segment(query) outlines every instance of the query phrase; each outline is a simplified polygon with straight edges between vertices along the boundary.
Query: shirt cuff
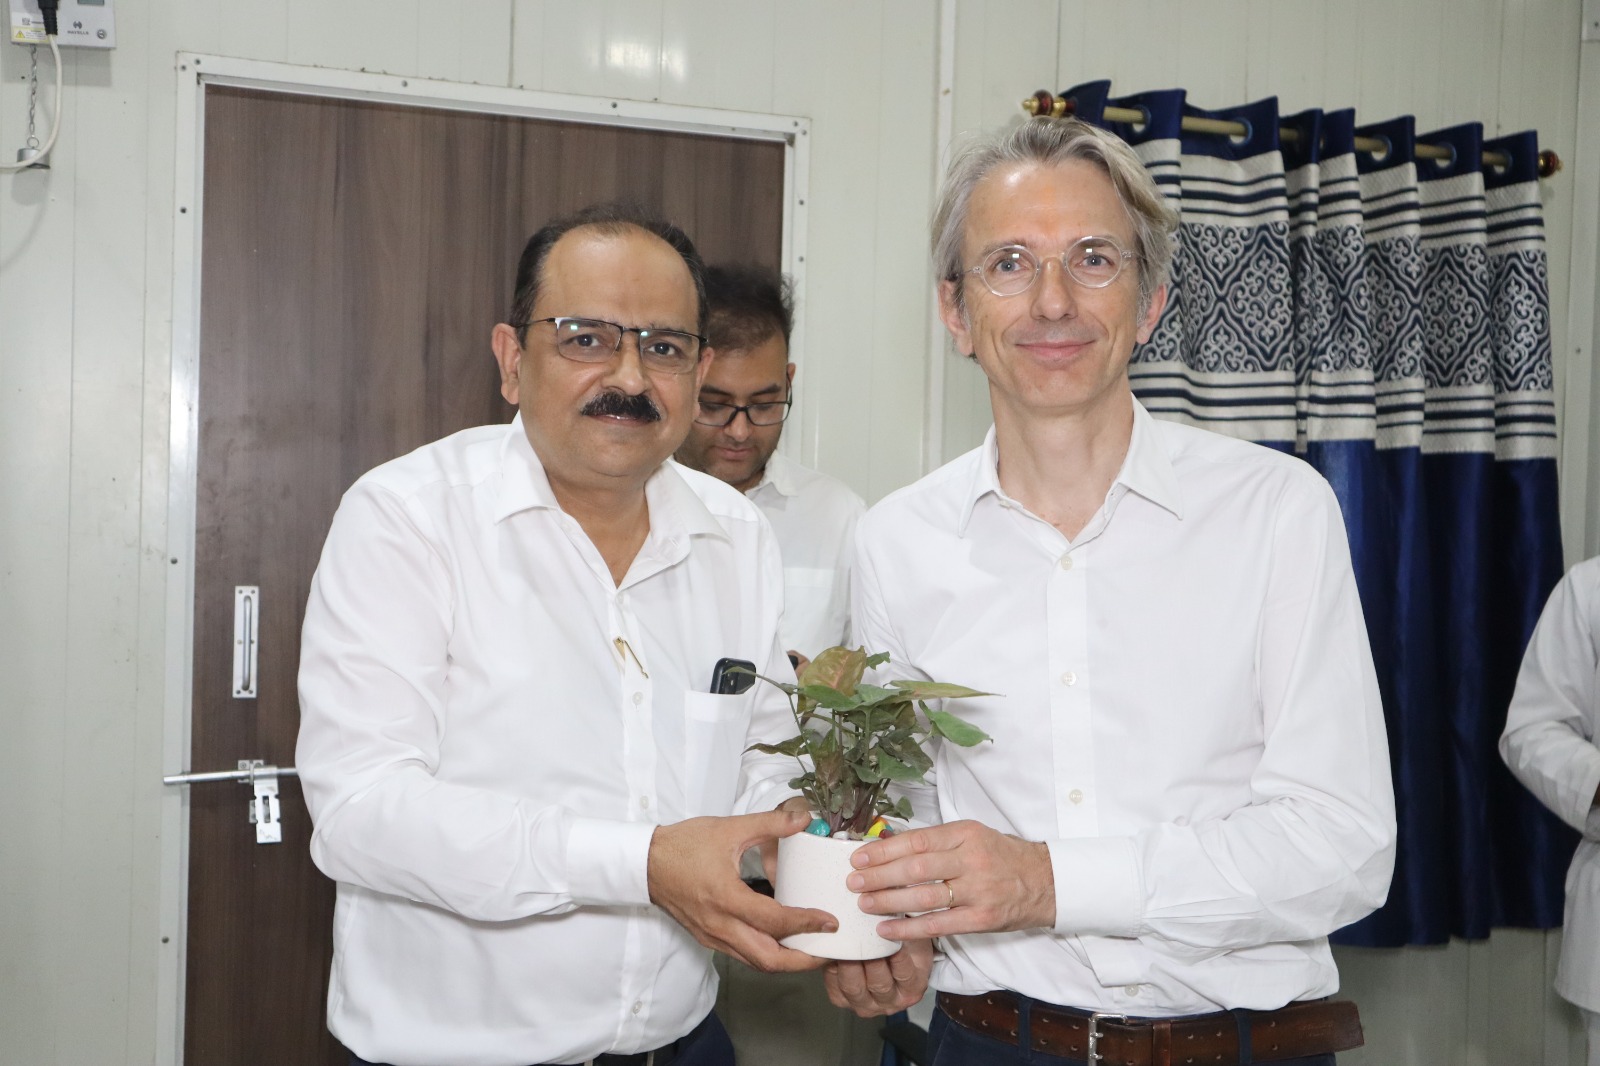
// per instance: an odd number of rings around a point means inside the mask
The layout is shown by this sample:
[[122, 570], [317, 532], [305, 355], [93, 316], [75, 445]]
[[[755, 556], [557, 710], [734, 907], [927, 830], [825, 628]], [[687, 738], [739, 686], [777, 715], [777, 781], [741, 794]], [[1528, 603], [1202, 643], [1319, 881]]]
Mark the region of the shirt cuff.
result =
[[1590, 748], [1583, 752], [1581, 759], [1575, 759], [1574, 776], [1577, 781], [1575, 802], [1579, 809], [1577, 819], [1568, 821], [1576, 826], [1587, 840], [1600, 841], [1600, 807], [1594, 806], [1594, 798], [1600, 787], [1600, 750]]
[[1055, 891], [1056, 913], [1054, 932], [1062, 934], [1086, 934], [1108, 936], [1138, 936], [1143, 900], [1142, 878], [1136, 849], [1131, 838], [1109, 837], [1105, 838], [1073, 838], [1048, 841]]
[[566, 861], [570, 895], [578, 904], [623, 905], [646, 905], [650, 903], [648, 885], [648, 855], [655, 824], [573, 817], [566, 847]]

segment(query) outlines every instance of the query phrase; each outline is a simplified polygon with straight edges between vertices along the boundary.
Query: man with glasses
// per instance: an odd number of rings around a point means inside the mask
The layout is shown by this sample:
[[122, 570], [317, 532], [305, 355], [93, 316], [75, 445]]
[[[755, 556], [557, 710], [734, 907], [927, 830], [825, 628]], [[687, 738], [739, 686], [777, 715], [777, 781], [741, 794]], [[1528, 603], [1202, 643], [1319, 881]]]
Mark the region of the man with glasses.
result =
[[[1136, 344], [1150, 339], [1165, 306], [1176, 219], [1153, 180], [1124, 141], [1075, 120], [1039, 119], [973, 145], [951, 163], [933, 223], [940, 314], [960, 352], [971, 355], [988, 380], [995, 425], [982, 446], [876, 505], [859, 525], [852, 617], [861, 641], [892, 656], [887, 675], [949, 680], [997, 694], [963, 701], [960, 713], [995, 739], [970, 750], [946, 744], [934, 752], [936, 787], [915, 809], [940, 823], [862, 847], [849, 880], [866, 912], [888, 916], [879, 933], [918, 945], [939, 937], [932, 1064], [1326, 1063], [1361, 1039], [1353, 1004], [1324, 1001], [1339, 985], [1327, 935], [1382, 904], [1393, 868], [1395, 824], [1384, 718], [1339, 507], [1326, 481], [1298, 458], [1150, 416], [1132, 395], [1127, 369]], [[918, 991], [917, 977], [867, 965], [829, 969], [839, 1001], [871, 1006]]]
[[[822, 649], [849, 641], [849, 558], [855, 526], [864, 509], [863, 500], [839, 480], [789, 460], [776, 450], [792, 403], [795, 364], [788, 358], [794, 308], [789, 283], [775, 271], [748, 265], [710, 266], [706, 270], [709, 334], [716, 353], [700, 385], [698, 410], [687, 438], [675, 456], [680, 463], [712, 475], [745, 493], [767, 516], [776, 535], [784, 565], [785, 604], [779, 635], [797, 667]], [[765, 1066], [874, 1066], [882, 1054], [876, 1024], [831, 1007], [821, 977], [815, 973], [764, 974], [718, 960], [722, 981], [716, 1010], [730, 1032], [740, 1062]], [[745, 868], [756, 879], [760, 870]]]
[[784, 422], [792, 409], [795, 368], [788, 347], [793, 325], [793, 304], [788, 282], [772, 270], [743, 266], [708, 266], [706, 280], [712, 342], [717, 354], [701, 383], [695, 421], [676, 456], [679, 462], [712, 475], [745, 493], [767, 516], [777, 535], [785, 571], [785, 609], [779, 632], [792, 658], [802, 662], [825, 648], [848, 641], [849, 559], [855, 524], [865, 508], [863, 500], [840, 480], [796, 463], [777, 452]]
[[742, 853], [805, 827], [806, 813], [773, 806], [792, 797], [793, 760], [746, 751], [753, 742], [781, 740], [794, 729], [783, 694], [767, 684], [744, 690], [725, 660], [746, 660], [771, 677], [789, 671], [777, 633], [783, 587], [777, 546], [755, 506], [724, 484], [667, 461], [688, 430], [709, 351], [701, 260], [680, 229], [630, 209], [597, 208], [548, 224], [529, 241], [519, 266], [511, 315], [491, 335], [504, 397], [519, 408], [513, 423], [459, 432], [366, 473], [342, 500], [314, 578], [303, 631], [297, 763], [314, 824], [312, 857], [338, 885], [328, 1023], [359, 1064], [732, 1066], [732, 1049], [714, 1014], [713, 947], [761, 969], [800, 970], [821, 964], [776, 942], [786, 935], [837, 924], [824, 912], [787, 909], [749, 889], [737, 876]]

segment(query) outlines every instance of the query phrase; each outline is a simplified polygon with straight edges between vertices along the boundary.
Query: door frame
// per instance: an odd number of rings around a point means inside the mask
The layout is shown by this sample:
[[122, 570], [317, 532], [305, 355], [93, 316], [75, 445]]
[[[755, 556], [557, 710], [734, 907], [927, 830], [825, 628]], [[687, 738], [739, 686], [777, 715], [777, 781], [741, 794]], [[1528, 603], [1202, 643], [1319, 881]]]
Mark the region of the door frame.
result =
[[[179, 52], [176, 57], [177, 109], [173, 219], [173, 282], [167, 518], [169, 574], [166, 593], [162, 762], [164, 775], [223, 768], [189, 766], [191, 735], [197, 475], [198, 471], [201, 239], [203, 227], [205, 89], [213, 85], [416, 107], [712, 135], [785, 144], [781, 267], [793, 280], [798, 305], [803, 308], [810, 119], [801, 116], [769, 114], [505, 88]], [[183, 1060], [189, 852], [189, 787], [166, 787], [161, 804], [160, 927], [163, 933], [157, 979], [157, 1064], [179, 1066]], [[803, 351], [803, 313], [796, 320], [792, 347]], [[800, 434], [785, 434], [783, 451], [799, 452]], [[248, 832], [240, 803], [240, 832]]]

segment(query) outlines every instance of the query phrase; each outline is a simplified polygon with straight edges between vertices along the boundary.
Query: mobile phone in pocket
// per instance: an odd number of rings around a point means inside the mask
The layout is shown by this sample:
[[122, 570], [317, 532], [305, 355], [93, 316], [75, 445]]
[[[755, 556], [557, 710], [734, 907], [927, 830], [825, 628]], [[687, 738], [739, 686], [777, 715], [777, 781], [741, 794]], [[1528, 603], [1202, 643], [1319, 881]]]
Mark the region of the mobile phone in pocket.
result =
[[748, 690], [755, 681], [755, 665], [747, 660], [725, 657], [718, 660], [714, 666], [709, 691], [715, 694], [739, 694]]

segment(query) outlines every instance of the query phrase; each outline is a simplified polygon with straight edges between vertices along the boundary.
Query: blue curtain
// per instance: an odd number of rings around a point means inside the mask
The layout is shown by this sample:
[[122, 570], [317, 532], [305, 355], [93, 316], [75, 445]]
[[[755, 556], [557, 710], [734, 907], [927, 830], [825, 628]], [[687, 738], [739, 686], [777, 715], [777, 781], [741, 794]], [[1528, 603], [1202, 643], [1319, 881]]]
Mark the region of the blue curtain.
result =
[[[1562, 569], [1556, 496], [1555, 431], [1546, 261], [1533, 132], [1486, 142], [1477, 123], [1416, 136], [1411, 116], [1359, 128], [1351, 110], [1279, 115], [1276, 98], [1210, 112], [1189, 106], [1181, 89], [1111, 98], [1109, 81], [1065, 90], [1078, 116], [1116, 132], [1132, 145], [1181, 216], [1168, 310], [1129, 368], [1135, 392], [1153, 413], [1301, 455], [1329, 479], [1342, 505], [1385, 705], [1400, 822], [1396, 875], [1385, 908], [1335, 935], [1341, 943], [1388, 947], [1487, 936], [1493, 926], [1555, 927], [1561, 923], [1564, 873], [1577, 837], [1517, 784], [1497, 758], [1496, 745], [1526, 640]], [[1185, 133], [1185, 115], [1230, 120], [1247, 127], [1242, 137]], [[1108, 104], [1143, 112], [1138, 124], [1105, 121]], [[1417, 160], [1418, 142], [1449, 146], [1450, 160]], [[1384, 142], [1381, 159], [1354, 149], [1357, 135]], [[1483, 167], [1485, 149], [1510, 157], [1504, 169]]]

